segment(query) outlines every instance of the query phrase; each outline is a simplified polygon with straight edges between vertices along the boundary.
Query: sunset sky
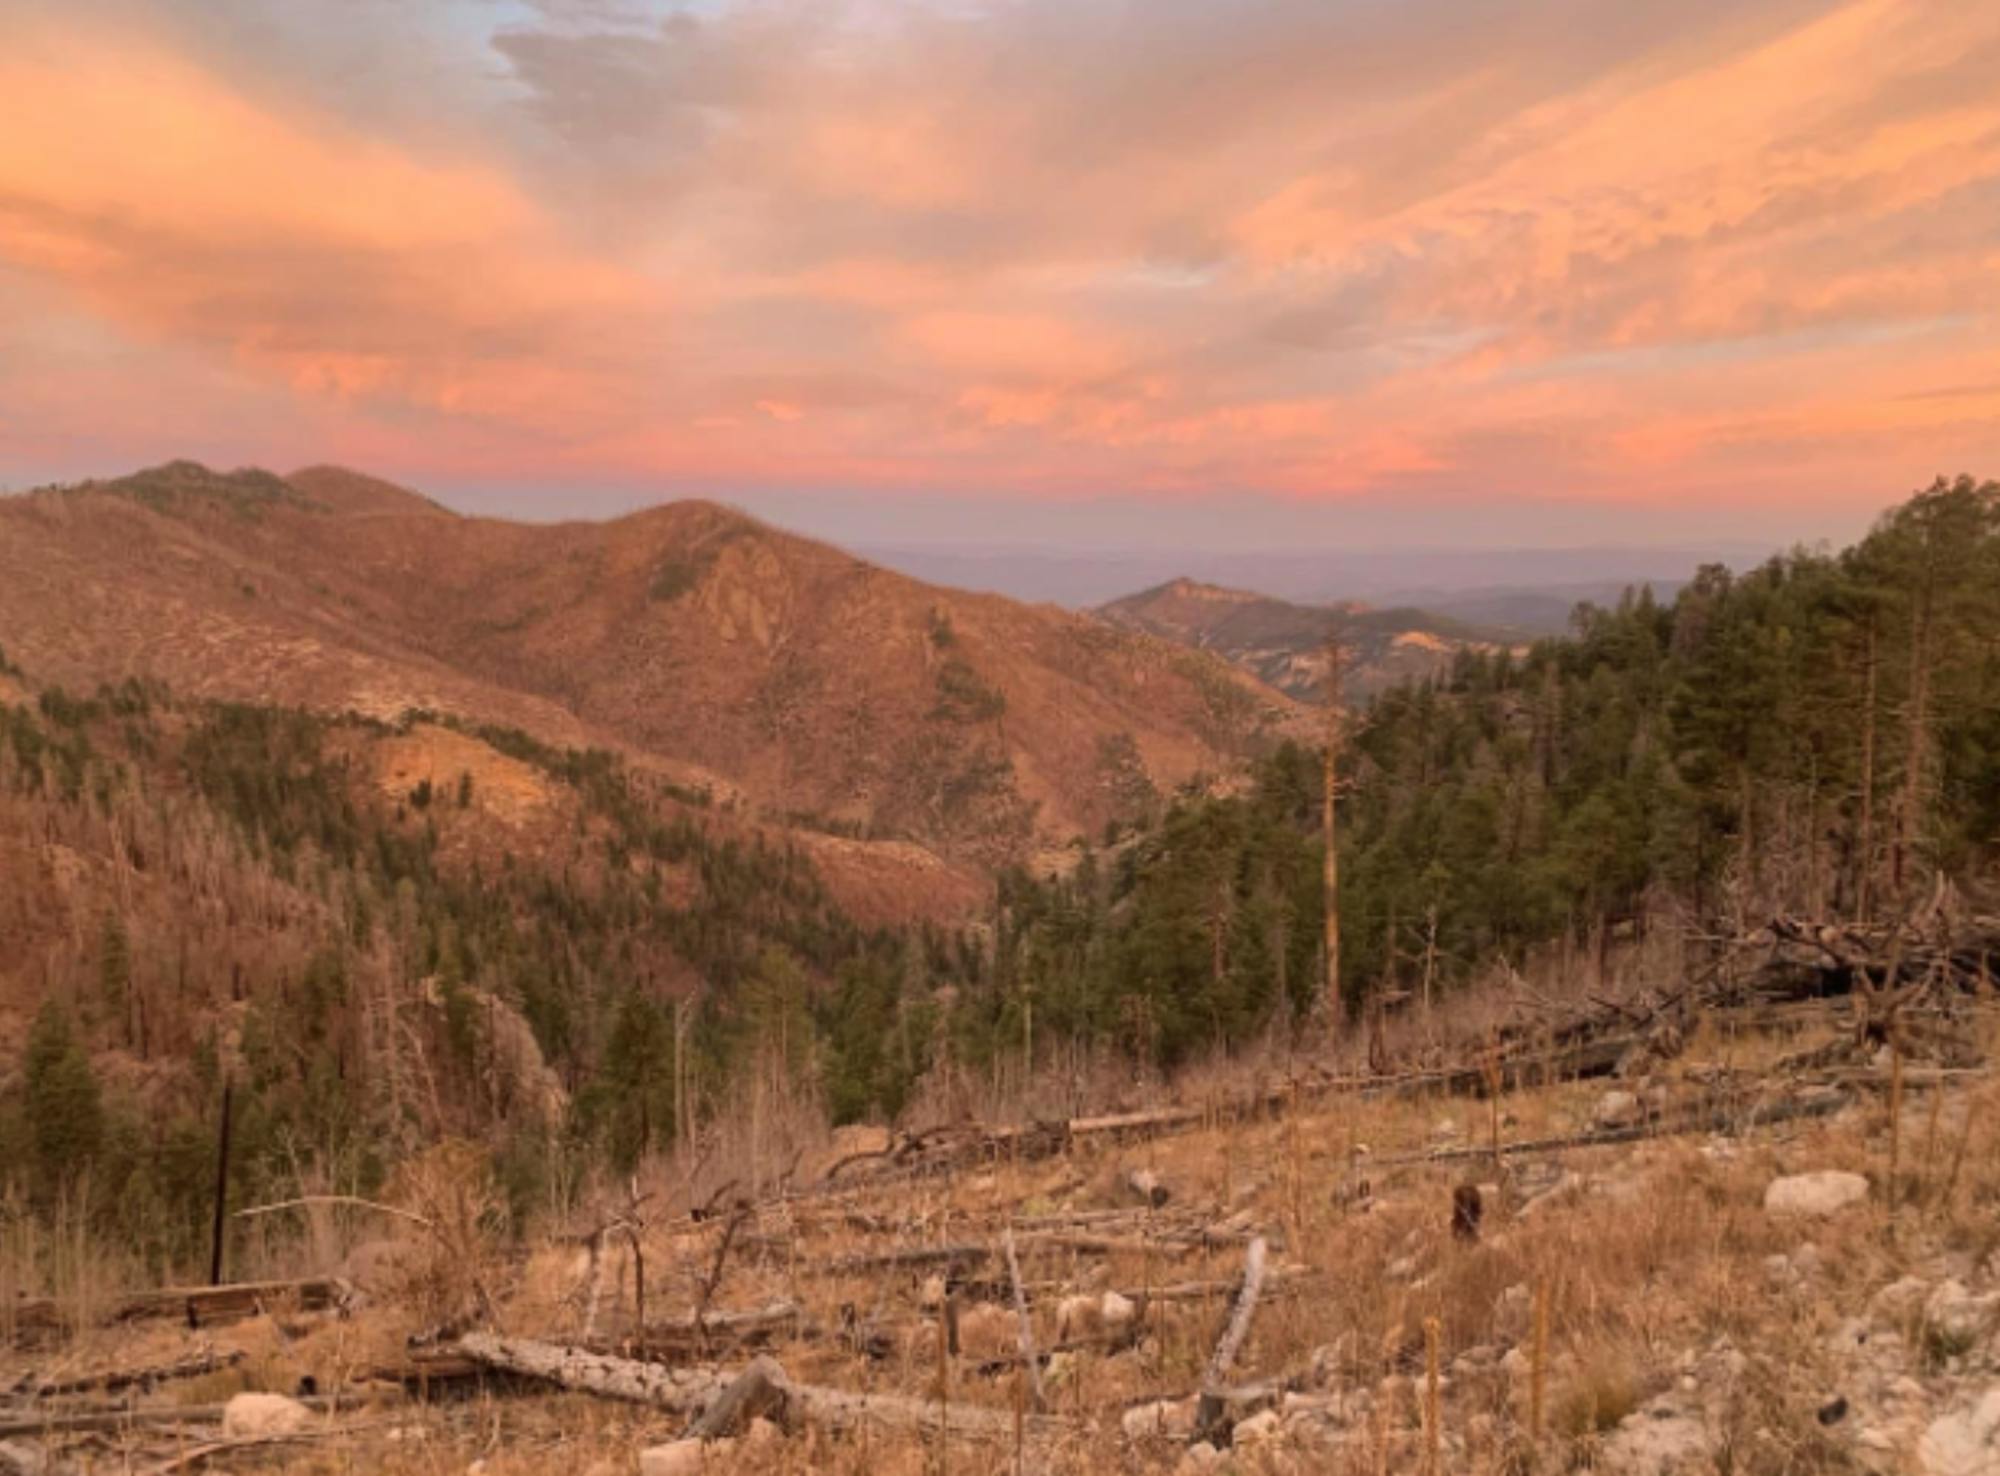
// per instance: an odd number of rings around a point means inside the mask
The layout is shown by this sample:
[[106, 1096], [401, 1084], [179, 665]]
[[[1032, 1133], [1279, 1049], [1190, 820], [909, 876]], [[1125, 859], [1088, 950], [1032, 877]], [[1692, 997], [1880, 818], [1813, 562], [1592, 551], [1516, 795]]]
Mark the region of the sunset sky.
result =
[[0, 0], [0, 486], [112, 472], [182, 454], [226, 465], [344, 461], [494, 512], [593, 515], [675, 495], [719, 495], [835, 532], [1142, 537], [1163, 527], [1247, 545], [1333, 535], [1401, 540], [1837, 536], [1938, 472], [2000, 473], [2000, 6], [1957, 0], [558, 0]]

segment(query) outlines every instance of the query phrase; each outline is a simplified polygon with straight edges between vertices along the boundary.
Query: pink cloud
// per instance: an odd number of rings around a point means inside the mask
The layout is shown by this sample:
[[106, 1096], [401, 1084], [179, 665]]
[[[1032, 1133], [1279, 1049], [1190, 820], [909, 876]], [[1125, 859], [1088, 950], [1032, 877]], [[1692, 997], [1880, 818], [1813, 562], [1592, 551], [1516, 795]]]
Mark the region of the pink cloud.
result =
[[[397, 470], [650, 484], [1019, 488], [1024, 492], [1263, 490], [1301, 497], [1458, 485], [1636, 498], [1741, 478], [1760, 486], [1897, 488], [1929, 475], [1939, 455], [2000, 459], [1986, 343], [2000, 339], [2000, 254], [1989, 223], [2000, 192], [2000, 11], [1906, 0], [1786, 0], [1752, 14], [1718, 0], [1638, 0], [1612, 28], [1578, 0], [1534, 0], [1475, 34], [1440, 0], [1366, 9], [1298, 0], [1159, 0], [1142, 17], [1099, 0], [1029, 0], [974, 13], [875, 4], [726, 6], [649, 29], [515, 28], [473, 43], [474, 22], [408, 36], [408, 52], [470, 44], [429, 128], [344, 86], [303, 37], [218, 52], [199, 25], [137, 25], [107, 0], [80, 0], [69, 16], [15, 27], [0, 61], [0, 299], [39, 330], [0, 339], [0, 394], [48, 410], [39, 432], [0, 410], [0, 459], [45, 458], [51, 430], [125, 460], [132, 441], [95, 426], [154, 424], [153, 440], [227, 441], [246, 420], [301, 442], [280, 463], [353, 453]], [[175, 376], [177, 413], [149, 419], [161, 375]]]

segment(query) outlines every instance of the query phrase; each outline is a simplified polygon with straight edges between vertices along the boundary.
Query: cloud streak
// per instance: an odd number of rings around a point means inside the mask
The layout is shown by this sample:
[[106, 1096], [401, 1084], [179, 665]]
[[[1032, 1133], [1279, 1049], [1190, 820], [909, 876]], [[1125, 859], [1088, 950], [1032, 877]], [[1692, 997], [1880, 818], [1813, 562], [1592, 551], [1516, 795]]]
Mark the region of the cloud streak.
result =
[[28, 384], [56, 416], [33, 439], [0, 417], [0, 459], [82, 462], [123, 444], [97, 423], [155, 394], [162, 364], [200, 364], [181, 424], [211, 442], [253, 401], [310, 456], [363, 453], [409, 475], [650, 486], [1011, 490], [1031, 495], [1518, 496], [1878, 501], [1940, 469], [2000, 460], [2000, 102], [2000, 12], [1912, 0], [1776, 0], [1767, 4], [1448, 0], [1241, 0], [713, 0], [704, 4], [358, 6], [343, 38], [312, 5], [184, 6], [92, 3], [0, 19], [0, 299], [31, 320], [0, 366], [0, 394]]

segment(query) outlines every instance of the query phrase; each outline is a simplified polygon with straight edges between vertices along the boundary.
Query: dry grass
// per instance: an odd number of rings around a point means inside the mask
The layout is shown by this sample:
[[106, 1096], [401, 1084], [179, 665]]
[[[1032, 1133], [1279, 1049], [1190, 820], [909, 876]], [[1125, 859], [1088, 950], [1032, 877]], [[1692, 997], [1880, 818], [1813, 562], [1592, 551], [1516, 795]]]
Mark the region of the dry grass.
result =
[[[1274, 1240], [1273, 1262], [1310, 1268], [1316, 1280], [1261, 1307], [1237, 1370], [1242, 1379], [1292, 1372], [1326, 1409], [1330, 1446], [1276, 1445], [1238, 1453], [1237, 1470], [1368, 1472], [1418, 1471], [1425, 1456], [1426, 1325], [1434, 1322], [1441, 1370], [1441, 1470], [1473, 1476], [1566, 1469], [1595, 1461], [1620, 1422], [1733, 1348], [1748, 1356], [1712, 1415], [1716, 1472], [1832, 1473], [1851, 1469], [1852, 1444], [1813, 1415], [1841, 1374], [1827, 1350], [1831, 1331], [1912, 1267], [1990, 1278], [2000, 1235], [2000, 1084], [1981, 1084], [1905, 1104], [1901, 1206], [1892, 1235], [1885, 1197], [1810, 1227], [1773, 1220], [1760, 1201], [1774, 1173], [1846, 1167], [1883, 1180], [1889, 1148], [1882, 1104], [1733, 1139], [1672, 1139], [1566, 1152], [1554, 1168], [1529, 1160], [1391, 1164], [1396, 1155], [1439, 1145], [1483, 1146], [1491, 1125], [1483, 1102], [1334, 1099], [1292, 1120], [1242, 1122], [1145, 1144], [975, 1170], [769, 1208], [741, 1227], [713, 1303], [739, 1309], [791, 1298], [823, 1329], [859, 1321], [891, 1336], [890, 1357], [868, 1361], [828, 1336], [775, 1349], [794, 1378], [936, 1399], [936, 1314], [923, 1305], [923, 1270], [825, 1275], [827, 1261], [863, 1251], [994, 1240], [1011, 1217], [1036, 1297], [1036, 1340], [1052, 1343], [1057, 1289], [1142, 1288], [1235, 1275], [1241, 1244], [1169, 1245], [1161, 1232], [1187, 1207], [1209, 1222], [1260, 1226]], [[347, 1321], [271, 1316], [216, 1335], [251, 1354], [240, 1368], [178, 1393], [191, 1401], [243, 1387], [287, 1388], [305, 1373], [331, 1388], [399, 1355], [402, 1335], [491, 1285], [501, 1325], [516, 1333], [575, 1332], [585, 1257], [572, 1240], [508, 1259], [492, 1248], [490, 1205], [475, 1158], [455, 1148], [426, 1157], [404, 1177], [399, 1201], [435, 1220], [434, 1255], [406, 1302]], [[477, 1458], [489, 1475], [564, 1466], [631, 1471], [638, 1447], [674, 1435], [674, 1421], [573, 1396], [486, 1396], [396, 1412], [397, 1440], [378, 1430], [285, 1456], [296, 1470], [458, 1471]], [[1069, 1354], [1047, 1377], [1051, 1406], [1079, 1426], [1050, 1453], [1050, 1471], [1172, 1471], [1180, 1448], [1125, 1441], [1118, 1415], [1140, 1400], [1192, 1393], [1228, 1307], [1221, 1290], [1207, 1299], [1156, 1305], [1145, 1338], [1130, 1352]], [[664, 1160], [642, 1177], [656, 1204], [643, 1237], [650, 1318], [686, 1317], [712, 1267], [720, 1227], [676, 1217], [731, 1178], [771, 1189], [800, 1153], [820, 1152], [811, 1121], [790, 1105], [771, 1101], [721, 1149]], [[800, 1433], [772, 1451], [715, 1458], [714, 1470], [862, 1473], [1012, 1471], [1013, 1452], [954, 1446], [947, 1466], [926, 1440], [831, 1441]], [[1119, 1170], [1152, 1167], [1175, 1191], [1167, 1209], [1088, 1230], [1123, 1243], [1111, 1256], [1047, 1250], [1022, 1217], [1123, 1207]], [[1560, 1083], [1511, 1095], [1500, 1106], [1504, 1137], [1540, 1137], [1581, 1126], [1602, 1088]], [[9, 1239], [0, 1276], [68, 1277], [80, 1321], [119, 1273], [101, 1260]], [[1664, 1083], [1677, 1100], [1698, 1090], [1684, 1075], [1724, 1058], [1751, 1070], [1801, 1043], [1709, 1030]], [[999, 1348], [968, 1347], [951, 1373], [951, 1405], [1012, 1409], [1017, 1379], [980, 1377], [977, 1359], [1011, 1345], [1011, 1322], [998, 1319]], [[632, 1332], [631, 1257], [609, 1248], [596, 1330], [616, 1341]], [[87, 1332], [61, 1356], [73, 1363], [184, 1343], [185, 1333]], [[1545, 1431], [1535, 1451], [1529, 1374], [1536, 1288], [1547, 1289]], [[1458, 1244], [1448, 1230], [1451, 1189], [1482, 1182], [1488, 1212], [1480, 1244]], [[1943, 1380], [1969, 1350], [1917, 1329], [1912, 1377]], [[1774, 1275], [1770, 1262], [1811, 1236], [1819, 1268], [1803, 1288]]]

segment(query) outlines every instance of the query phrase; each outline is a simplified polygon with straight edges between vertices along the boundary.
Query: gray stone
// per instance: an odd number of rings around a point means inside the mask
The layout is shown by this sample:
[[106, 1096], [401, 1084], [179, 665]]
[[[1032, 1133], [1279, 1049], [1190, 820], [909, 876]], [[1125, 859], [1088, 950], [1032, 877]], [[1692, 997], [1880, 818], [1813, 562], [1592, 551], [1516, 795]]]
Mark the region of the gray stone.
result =
[[1927, 1427], [1918, 1443], [1918, 1469], [1926, 1476], [1996, 1476], [2000, 1471], [2000, 1385], [1996, 1385], [1975, 1402], [1937, 1418]]
[[312, 1413], [304, 1404], [285, 1396], [273, 1393], [246, 1392], [233, 1396], [224, 1407], [222, 1431], [226, 1439], [263, 1438], [297, 1433], [305, 1428], [312, 1419]]
[[1622, 1421], [1601, 1449], [1594, 1469], [1624, 1476], [1674, 1476], [1710, 1470], [1707, 1427], [1701, 1417], [1668, 1399], [1658, 1399]]
[[1867, 1198], [1869, 1190], [1868, 1181], [1862, 1175], [1838, 1170], [1823, 1170], [1774, 1179], [1767, 1188], [1764, 1198], [1764, 1210], [1775, 1215], [1821, 1217], [1830, 1215]]

